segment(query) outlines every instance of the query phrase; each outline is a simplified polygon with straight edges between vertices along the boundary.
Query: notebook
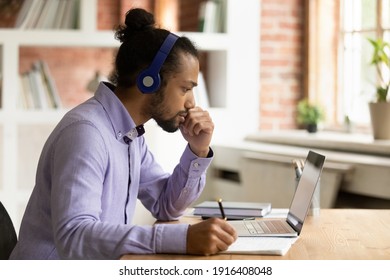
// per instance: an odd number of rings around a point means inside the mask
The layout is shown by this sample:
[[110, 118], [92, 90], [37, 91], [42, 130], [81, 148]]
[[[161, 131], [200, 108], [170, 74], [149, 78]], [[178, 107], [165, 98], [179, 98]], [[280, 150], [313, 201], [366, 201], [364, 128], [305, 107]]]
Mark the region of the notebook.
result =
[[289, 237], [266, 237], [262, 238], [256, 237], [239, 237], [226, 251], [222, 251], [221, 254], [237, 254], [260, 255], [285, 255], [297, 239], [297, 237], [293, 238]]
[[[266, 218], [255, 220], [229, 221], [230, 224], [236, 229], [238, 236], [257, 236], [294, 237], [299, 236], [309, 209], [313, 195], [322, 171], [325, 160], [325, 156], [322, 155], [310, 150], [305, 161], [305, 164], [292, 201], [286, 218], [280, 218], [274, 219]], [[292, 179], [292, 183], [296, 183]], [[296, 186], [290, 186], [293, 188]]]
[[[225, 214], [228, 220], [234, 220], [245, 219], [251, 217], [262, 217], [268, 214], [271, 210], [271, 203], [242, 202], [232, 201], [224, 201], [223, 206]], [[201, 203], [194, 206], [194, 215], [199, 215], [203, 217], [221, 217], [221, 213], [217, 201], [205, 201]]]

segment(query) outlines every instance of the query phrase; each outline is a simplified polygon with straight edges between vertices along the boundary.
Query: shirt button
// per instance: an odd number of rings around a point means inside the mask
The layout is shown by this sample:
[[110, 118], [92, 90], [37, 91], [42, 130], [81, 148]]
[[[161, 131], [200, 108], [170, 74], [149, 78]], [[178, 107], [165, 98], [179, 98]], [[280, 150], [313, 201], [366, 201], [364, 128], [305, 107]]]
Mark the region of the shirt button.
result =
[[196, 168], [197, 168], [201, 165], [197, 162], [196, 162], [192, 165]]
[[121, 138], [122, 137], [122, 133], [120, 132], [118, 132], [117, 135], [118, 138]]

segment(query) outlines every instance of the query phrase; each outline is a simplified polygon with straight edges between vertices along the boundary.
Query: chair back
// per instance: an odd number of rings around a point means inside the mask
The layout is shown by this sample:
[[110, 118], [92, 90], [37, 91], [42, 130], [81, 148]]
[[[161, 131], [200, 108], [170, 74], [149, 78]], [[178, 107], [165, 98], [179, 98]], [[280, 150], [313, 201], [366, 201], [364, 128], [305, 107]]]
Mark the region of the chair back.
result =
[[17, 237], [15, 229], [11, 219], [7, 211], [1, 202], [0, 203], [0, 259], [3, 260], [8, 260], [12, 251], [13, 250], [15, 246], [17, 241]]

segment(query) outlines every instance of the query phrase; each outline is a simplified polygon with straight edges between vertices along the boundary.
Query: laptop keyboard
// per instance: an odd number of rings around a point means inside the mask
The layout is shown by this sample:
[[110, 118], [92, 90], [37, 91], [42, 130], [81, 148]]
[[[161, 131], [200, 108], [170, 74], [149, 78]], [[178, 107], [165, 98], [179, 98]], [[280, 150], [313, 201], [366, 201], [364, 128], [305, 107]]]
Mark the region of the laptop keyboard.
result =
[[290, 232], [292, 231], [288, 228], [286, 226], [281, 220], [262, 220], [256, 221], [245, 221], [245, 225], [250, 233], [250, 234], [267, 233], [283, 233]]

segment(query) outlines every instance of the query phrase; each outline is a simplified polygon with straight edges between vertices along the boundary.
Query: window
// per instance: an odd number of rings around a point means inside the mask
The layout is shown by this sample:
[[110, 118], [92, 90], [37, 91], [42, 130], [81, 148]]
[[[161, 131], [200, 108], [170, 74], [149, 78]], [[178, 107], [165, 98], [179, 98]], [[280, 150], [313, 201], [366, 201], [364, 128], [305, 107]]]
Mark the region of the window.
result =
[[386, 41], [389, 41], [390, 22], [389, 18], [390, 6], [390, 0], [341, 0], [341, 21], [342, 23], [340, 36], [341, 42], [340, 67], [341, 71], [341, 94], [339, 94], [340, 113], [339, 120], [342, 115], [347, 115], [354, 122], [358, 124], [367, 124], [370, 122], [367, 103], [374, 98], [375, 90], [375, 85], [378, 79], [375, 67], [370, 64], [371, 56], [373, 49], [368, 40], [369, 39], [382, 38]]
[[390, 41], [390, 0], [317, 0], [315, 1], [306, 1], [308, 13], [307, 46], [308, 51], [306, 70], [306, 95], [312, 100], [322, 105], [326, 111], [326, 124], [333, 127], [342, 125], [347, 117], [358, 127], [368, 129], [370, 120], [368, 104], [375, 97], [375, 85], [378, 79], [375, 67], [369, 64], [373, 49], [367, 38], [375, 39], [379, 37], [388, 42]]

